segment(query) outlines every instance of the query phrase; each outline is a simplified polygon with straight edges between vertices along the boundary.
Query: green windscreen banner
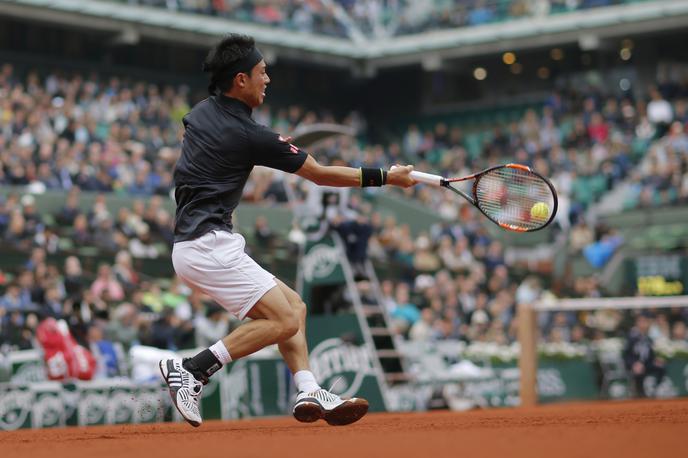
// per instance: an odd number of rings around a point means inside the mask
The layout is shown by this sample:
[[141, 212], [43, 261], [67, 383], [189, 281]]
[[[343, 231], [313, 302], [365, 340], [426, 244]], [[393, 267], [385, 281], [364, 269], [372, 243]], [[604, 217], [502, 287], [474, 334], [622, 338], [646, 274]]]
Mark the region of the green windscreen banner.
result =
[[626, 284], [632, 286], [628, 294], [640, 294], [644, 296], [665, 296], [686, 294], [688, 286], [688, 257], [677, 254], [663, 254], [661, 255], [640, 255], [624, 260]]
[[342, 285], [346, 283], [344, 272], [341, 261], [342, 252], [337, 247], [334, 239], [330, 235], [326, 235], [317, 241], [308, 241], [305, 246], [299, 263], [301, 285], [300, 293], [305, 303], [311, 306], [312, 293], [313, 289], [317, 287], [337, 285]]
[[381, 389], [372, 360], [372, 350], [364, 345], [362, 333], [355, 313], [344, 314], [315, 316], [309, 315], [307, 319], [307, 338], [309, 346], [311, 368], [319, 384], [325, 388], [329, 389], [343, 397], [362, 397], [368, 400], [371, 411], [385, 411], [385, 405]]
[[307, 339], [309, 347], [311, 368], [319, 384], [343, 397], [362, 397], [368, 400], [371, 411], [385, 411], [386, 407], [382, 391], [373, 360], [373, 348], [369, 348], [365, 345], [361, 327], [355, 314], [336, 309], [326, 314], [327, 308], [325, 302], [331, 299], [337, 288], [346, 288], [346, 279], [342, 262], [345, 255], [329, 233], [319, 240], [307, 242], [300, 258], [300, 293], [309, 310], [307, 318]]

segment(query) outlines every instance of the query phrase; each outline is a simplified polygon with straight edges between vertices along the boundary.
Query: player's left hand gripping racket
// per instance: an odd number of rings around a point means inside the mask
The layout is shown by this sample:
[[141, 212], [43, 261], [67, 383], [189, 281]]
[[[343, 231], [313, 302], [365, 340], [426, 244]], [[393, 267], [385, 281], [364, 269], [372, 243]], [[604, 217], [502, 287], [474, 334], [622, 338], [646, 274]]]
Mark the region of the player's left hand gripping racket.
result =
[[[539, 230], [550, 224], [556, 215], [558, 204], [557, 194], [550, 181], [527, 166], [518, 164], [506, 164], [489, 168], [476, 174], [460, 178], [448, 178], [423, 172], [413, 171], [409, 174], [416, 181], [448, 189], [463, 197], [476, 207], [490, 220], [506, 230], [521, 232], [530, 232]], [[474, 180], [471, 195], [452, 186], [451, 184], [468, 180]]]

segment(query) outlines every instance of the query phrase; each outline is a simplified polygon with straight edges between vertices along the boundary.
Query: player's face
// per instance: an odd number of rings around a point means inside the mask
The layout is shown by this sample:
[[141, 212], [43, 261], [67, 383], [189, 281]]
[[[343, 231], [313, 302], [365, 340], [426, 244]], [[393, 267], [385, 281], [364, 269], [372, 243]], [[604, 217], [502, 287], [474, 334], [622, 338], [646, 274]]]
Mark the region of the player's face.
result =
[[265, 97], [266, 86], [271, 81], [266, 71], [266, 64], [264, 60], [262, 60], [253, 67], [245, 86], [245, 95], [249, 105], [254, 108], [262, 104]]

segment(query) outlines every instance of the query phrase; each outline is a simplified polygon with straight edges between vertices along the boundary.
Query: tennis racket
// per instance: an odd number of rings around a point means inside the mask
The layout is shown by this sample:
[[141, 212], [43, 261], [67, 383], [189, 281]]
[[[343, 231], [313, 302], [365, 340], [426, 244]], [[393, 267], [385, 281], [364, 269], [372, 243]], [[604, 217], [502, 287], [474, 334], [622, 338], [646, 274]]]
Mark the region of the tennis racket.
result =
[[[517, 232], [530, 232], [539, 230], [550, 224], [556, 215], [558, 204], [557, 194], [550, 181], [527, 166], [518, 164], [506, 164], [489, 168], [481, 172], [461, 178], [448, 178], [423, 172], [413, 171], [409, 175], [418, 182], [445, 188], [463, 197], [476, 207], [489, 219], [504, 229]], [[451, 185], [455, 183], [462, 182], [474, 179], [471, 195]]]

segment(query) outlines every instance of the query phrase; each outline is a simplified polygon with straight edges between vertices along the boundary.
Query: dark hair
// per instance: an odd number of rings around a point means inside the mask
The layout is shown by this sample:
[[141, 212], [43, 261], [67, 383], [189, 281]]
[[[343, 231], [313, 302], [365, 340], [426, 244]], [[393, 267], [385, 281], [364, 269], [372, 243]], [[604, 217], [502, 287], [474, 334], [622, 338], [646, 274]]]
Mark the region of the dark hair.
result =
[[234, 77], [236, 73], [232, 74], [228, 71], [235, 63], [244, 58], [250, 53], [255, 46], [255, 42], [253, 38], [249, 36], [238, 34], [229, 34], [222, 38], [209, 52], [202, 66], [203, 71], [211, 74], [208, 88], [208, 92], [212, 95], [229, 90], [232, 86]]

